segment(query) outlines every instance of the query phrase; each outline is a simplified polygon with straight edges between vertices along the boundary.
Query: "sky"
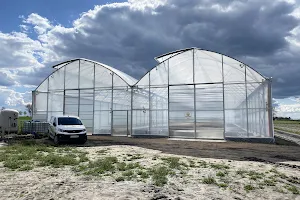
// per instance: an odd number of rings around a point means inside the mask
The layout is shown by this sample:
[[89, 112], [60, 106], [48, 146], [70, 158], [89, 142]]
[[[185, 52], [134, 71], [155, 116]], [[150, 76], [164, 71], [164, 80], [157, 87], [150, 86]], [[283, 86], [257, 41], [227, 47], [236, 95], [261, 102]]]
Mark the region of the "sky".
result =
[[273, 104], [276, 108], [278, 116], [291, 117], [295, 119], [300, 119], [300, 6], [300, 0], [191, 0], [187, 1], [179, 0], [130, 0], [126, 1], [80, 0], [53, 0], [49, 1], [31, 0], [24, 1], [16, 0], [1, 0], [0, 5], [0, 106], [24, 111], [24, 105], [31, 102], [31, 93], [52, 71], [52, 66], [62, 61], [74, 58], [86, 58], [110, 65], [138, 79], [156, 64], [154, 57], [178, 49], [194, 47], [210, 50], [225, 54], [235, 58], [247, 64], [267, 77], [272, 77], [273, 95]]

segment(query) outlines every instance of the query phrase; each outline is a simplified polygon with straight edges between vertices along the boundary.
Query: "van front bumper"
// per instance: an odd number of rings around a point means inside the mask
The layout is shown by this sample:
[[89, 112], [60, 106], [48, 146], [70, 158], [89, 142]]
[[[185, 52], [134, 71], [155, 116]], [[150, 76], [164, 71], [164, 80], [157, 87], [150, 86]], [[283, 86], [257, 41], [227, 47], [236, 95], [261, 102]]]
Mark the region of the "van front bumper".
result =
[[57, 134], [59, 140], [62, 141], [77, 140], [87, 140], [87, 136], [85, 132], [84, 134]]

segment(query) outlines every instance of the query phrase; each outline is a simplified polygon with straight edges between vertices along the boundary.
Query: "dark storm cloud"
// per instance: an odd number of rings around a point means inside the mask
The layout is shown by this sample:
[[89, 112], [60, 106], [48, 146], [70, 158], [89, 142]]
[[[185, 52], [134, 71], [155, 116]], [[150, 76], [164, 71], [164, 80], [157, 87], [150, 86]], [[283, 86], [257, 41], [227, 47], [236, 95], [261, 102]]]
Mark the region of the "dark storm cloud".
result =
[[57, 63], [49, 63], [44, 65], [47, 67], [41, 68], [35, 68], [31, 71], [30, 72], [18, 71], [16, 74], [21, 85], [38, 85], [54, 71], [52, 67], [52, 66]]
[[14, 80], [7, 75], [6, 73], [0, 72], [0, 86], [11, 86], [15, 84]]
[[[290, 31], [299, 25], [299, 21], [289, 14], [295, 9], [295, 5], [282, 1], [268, 0], [264, 1], [258, 0], [241, 1], [225, 0], [191, 0], [187, 1], [177, 0], [171, 0], [166, 4], [153, 9], [148, 8], [142, 11], [138, 9], [133, 9], [128, 6], [106, 6], [98, 10], [93, 16], [87, 15], [82, 15], [75, 25], [76, 30], [70, 32], [53, 29], [48, 33], [57, 43], [51, 43], [47, 46], [59, 55], [72, 58], [77, 57], [84, 57], [111, 65], [139, 79], [147, 71], [155, 65], [154, 57], [167, 52], [192, 46], [215, 51], [240, 59], [264, 74], [274, 78], [274, 97], [283, 97], [300, 94], [300, 86], [295, 85], [300, 79], [300, 70], [297, 66], [298, 55], [285, 55], [289, 50], [289, 44], [285, 38], [291, 35]], [[257, 58], [253, 61], [249, 58]]]

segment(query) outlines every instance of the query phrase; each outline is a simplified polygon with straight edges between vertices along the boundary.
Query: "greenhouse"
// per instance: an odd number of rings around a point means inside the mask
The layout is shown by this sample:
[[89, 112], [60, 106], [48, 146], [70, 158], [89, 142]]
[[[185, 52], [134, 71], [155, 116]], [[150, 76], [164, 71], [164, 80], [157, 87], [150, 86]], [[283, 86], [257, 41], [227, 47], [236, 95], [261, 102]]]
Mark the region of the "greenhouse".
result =
[[155, 58], [158, 64], [139, 80], [132, 77], [114, 68], [101, 63], [86, 59], [73, 59], [54, 66], [55, 71], [40, 84], [33, 93], [33, 120], [46, 121], [52, 116], [59, 115], [75, 115], [81, 118], [89, 133], [95, 135], [160, 137], [210, 139], [246, 139], [273, 140], [271, 81], [247, 65], [230, 57], [215, 52], [194, 48], [190, 48], [165, 54]]

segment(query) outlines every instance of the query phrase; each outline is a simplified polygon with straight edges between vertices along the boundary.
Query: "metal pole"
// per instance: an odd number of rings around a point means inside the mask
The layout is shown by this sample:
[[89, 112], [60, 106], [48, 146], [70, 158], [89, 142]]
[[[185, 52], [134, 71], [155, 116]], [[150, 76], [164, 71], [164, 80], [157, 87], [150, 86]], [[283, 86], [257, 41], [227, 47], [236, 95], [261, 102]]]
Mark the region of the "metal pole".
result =
[[223, 54], [222, 56], [222, 82], [223, 98], [223, 130], [224, 128], [223, 133], [223, 138], [225, 139], [226, 128], [225, 115], [225, 88], [224, 73], [224, 69]]
[[272, 84], [272, 79], [269, 79], [268, 82], [268, 105], [269, 111], [268, 109], [269, 119], [269, 135], [272, 137], [274, 137], [274, 133], [273, 120], [273, 114], [272, 110], [273, 112], [272, 105], [272, 89], [271, 82]]
[[148, 125], [149, 129], [149, 134], [151, 134], [151, 125], [152, 121], [151, 116], [152, 118], [151, 109], [151, 93], [150, 89], [151, 91], [150, 86], [150, 74], [151, 70], [149, 73], [149, 127]]
[[48, 106], [49, 100], [48, 101], [49, 97], [49, 78], [52, 76], [49, 76], [47, 80], [48, 84], [47, 85], [47, 107], [46, 111], [47, 109], [46, 116], [46, 121], [48, 121], [48, 116], [49, 118], [48, 114], [49, 116], [48, 112], [49, 112]]
[[[33, 114], [35, 113], [36, 107], [35, 109], [36, 105], [35, 107], [36, 101], [36, 91], [32, 91], [32, 111], [31, 116], [33, 120]], [[0, 113], [1, 115], [1, 111]]]
[[133, 129], [133, 92], [134, 86], [132, 86], [131, 89], [131, 123], [130, 121], [131, 125], [130, 130], [130, 135], [132, 135], [133, 131], [132, 133]]
[[93, 118], [93, 124], [92, 122], [93, 125], [93, 129], [92, 127], [93, 131], [92, 129], [92, 134], [94, 134], [95, 126], [94, 128], [95, 124], [95, 79], [96, 77], [95, 72], [96, 74], [95, 69], [95, 62], [94, 65], [94, 69], [93, 74], [94, 72], [93, 76], [94, 74], [93, 84], [93, 88], [94, 86], [93, 91], [93, 115], [92, 120]]
[[246, 101], [246, 120], [247, 124], [246, 122], [247, 132], [247, 136], [249, 139], [249, 135], [248, 122], [248, 98], [247, 83], [247, 76], [246, 71], [247, 67], [248, 66], [244, 65], [245, 69], [245, 87]]
[[80, 115], [80, 95], [81, 97], [80, 92], [80, 64], [81, 64], [79, 59], [79, 65], [78, 80], [78, 98], [79, 96], [78, 101], [78, 118]]
[[127, 137], [129, 135], [129, 131], [128, 126], [129, 126], [129, 122], [128, 119], [129, 121], [128, 116], [128, 110], [126, 111], [127, 117]]
[[168, 75], [168, 137], [170, 137], [170, 88], [169, 73], [169, 59], [168, 59], [167, 63], [168, 67], [167, 65], [167, 70], [168, 72], [167, 71]]
[[64, 87], [63, 102], [63, 115], [65, 115], [65, 100], [66, 96], [65, 98], [66, 94], [65, 88], [66, 78], [66, 65], [64, 68]]
[[113, 80], [114, 76], [114, 74], [112, 71], [112, 85], [111, 100], [111, 135], [113, 135], [113, 96], [114, 84], [113, 86], [114, 82]]
[[193, 79], [194, 89], [193, 87], [194, 91], [194, 138], [196, 138], [197, 130], [196, 123], [197, 125], [196, 110], [196, 92], [195, 77], [195, 58], [194, 53], [195, 55], [195, 49], [193, 49]]

